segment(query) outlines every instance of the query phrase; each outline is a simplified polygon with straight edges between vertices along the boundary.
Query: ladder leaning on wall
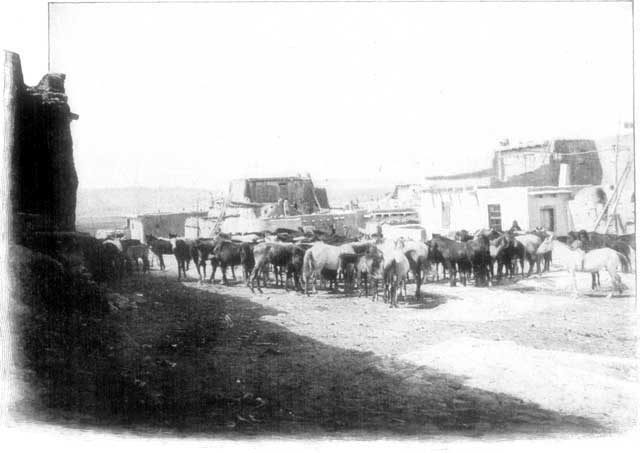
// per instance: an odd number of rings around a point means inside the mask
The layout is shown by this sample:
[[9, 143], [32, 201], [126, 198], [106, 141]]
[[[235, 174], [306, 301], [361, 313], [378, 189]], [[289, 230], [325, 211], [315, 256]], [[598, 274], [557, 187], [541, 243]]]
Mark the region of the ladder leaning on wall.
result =
[[226, 212], [226, 210], [230, 202], [231, 198], [231, 190], [230, 190], [224, 202], [223, 206], [217, 219], [210, 233], [210, 237], [214, 237], [220, 233], [222, 222], [224, 219]]
[[599, 228], [603, 225], [605, 225], [601, 232], [606, 234], [608, 231], [612, 221], [613, 221], [616, 234], [624, 233], [624, 229], [620, 233], [619, 228], [621, 223], [619, 215], [617, 213], [617, 209], [625, 185], [631, 173], [632, 167], [632, 162], [628, 162], [615, 186], [614, 190], [611, 195], [604, 208], [598, 217], [592, 230], [597, 233]]

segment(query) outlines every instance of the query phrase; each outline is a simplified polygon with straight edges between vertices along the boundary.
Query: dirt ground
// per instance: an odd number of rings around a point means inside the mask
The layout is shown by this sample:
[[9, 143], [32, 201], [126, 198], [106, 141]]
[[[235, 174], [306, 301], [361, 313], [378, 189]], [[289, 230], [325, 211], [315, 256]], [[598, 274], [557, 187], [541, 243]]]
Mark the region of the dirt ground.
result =
[[[393, 310], [381, 301], [320, 290], [310, 297], [272, 287], [254, 295], [241, 281], [224, 287], [217, 278], [215, 284], [198, 282], [192, 266], [187, 282], [177, 283], [175, 266], [170, 262], [167, 271], [152, 270], [149, 276], [134, 275], [110, 288], [134, 301], [136, 309], [124, 309], [112, 315], [126, 333], [127, 343], [119, 352], [121, 366], [144, 391], [146, 404], [136, 412], [117, 416], [117, 424], [125, 429], [223, 435], [289, 435], [310, 434], [339, 436], [444, 435], [499, 436], [581, 434], [626, 431], [638, 423], [637, 319], [634, 275], [622, 275], [629, 290], [621, 297], [605, 298], [606, 292], [590, 292], [590, 275], [579, 276], [580, 297], [572, 297], [566, 272], [557, 271], [488, 288], [450, 287], [445, 282], [424, 284], [421, 300], [412, 297]], [[74, 424], [81, 416], [70, 412], [66, 417]], [[607, 289], [611, 283], [602, 275], [602, 287]]]

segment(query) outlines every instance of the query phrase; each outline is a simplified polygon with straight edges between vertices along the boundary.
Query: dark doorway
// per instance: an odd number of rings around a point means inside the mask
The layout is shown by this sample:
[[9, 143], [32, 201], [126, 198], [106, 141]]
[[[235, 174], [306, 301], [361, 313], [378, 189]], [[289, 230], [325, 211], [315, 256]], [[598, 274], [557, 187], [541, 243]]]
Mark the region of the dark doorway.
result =
[[545, 230], [550, 231], [555, 231], [555, 217], [553, 208], [542, 208], [540, 217], [542, 225], [541, 225]]

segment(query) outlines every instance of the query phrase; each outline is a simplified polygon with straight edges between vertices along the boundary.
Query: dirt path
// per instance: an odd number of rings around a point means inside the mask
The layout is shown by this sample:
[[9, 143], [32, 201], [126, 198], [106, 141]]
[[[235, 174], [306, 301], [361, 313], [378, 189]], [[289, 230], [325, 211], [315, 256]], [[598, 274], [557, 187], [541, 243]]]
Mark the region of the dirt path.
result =
[[[347, 298], [322, 294], [307, 298], [272, 289], [251, 297], [251, 301], [280, 310], [279, 314], [263, 318], [301, 335], [308, 336], [333, 346], [372, 352], [379, 355], [393, 357], [465, 378], [465, 384], [481, 389], [508, 394], [564, 414], [588, 417], [609, 428], [623, 429], [636, 425], [638, 393], [635, 325], [637, 317], [632, 296], [611, 298], [584, 296], [575, 299], [568, 294], [565, 274], [557, 273], [538, 278], [531, 278], [511, 287], [471, 288], [430, 285], [421, 303], [412, 300], [400, 310], [390, 310], [381, 303], [374, 303], [363, 298]], [[210, 290], [225, 294], [245, 293], [245, 288], [216, 288]], [[590, 276], [581, 276], [581, 287], [589, 284]], [[630, 276], [625, 276], [626, 285], [634, 287]]]
[[[192, 432], [307, 433], [452, 434], [492, 434], [619, 431], [636, 424], [637, 391], [636, 316], [633, 297], [605, 298], [600, 294], [572, 298], [561, 288], [564, 279], [560, 273], [494, 288], [451, 287], [441, 284], [428, 284], [419, 303], [412, 298], [398, 309], [390, 309], [381, 302], [323, 292], [311, 297], [268, 287], [263, 294], [253, 294], [243, 285], [229, 286], [201, 284], [194, 279], [182, 284], [176, 283], [174, 269], [163, 272], [154, 271], [150, 277], [129, 279], [117, 289], [124, 294], [138, 294], [138, 310], [120, 314], [133, 345], [127, 361], [157, 400], [152, 424], [147, 416], [144, 423]], [[626, 285], [634, 286], [629, 276], [625, 276]]]
[[563, 291], [561, 273], [491, 288], [451, 287], [444, 284], [427, 284], [419, 302], [411, 297], [396, 310], [365, 298], [323, 292], [311, 297], [270, 287], [257, 295], [240, 283], [230, 287], [199, 283], [192, 268], [187, 282], [177, 282], [175, 268], [170, 265], [168, 271], [132, 276], [107, 287], [112, 308], [108, 314], [37, 316], [26, 324], [24, 349], [35, 353], [31, 375], [34, 418], [50, 422], [136, 431], [225, 436], [251, 435], [324, 436], [500, 436], [587, 434], [626, 430], [635, 423], [637, 399], [636, 316], [633, 297], [604, 298], [603, 294], [587, 294], [574, 300]]

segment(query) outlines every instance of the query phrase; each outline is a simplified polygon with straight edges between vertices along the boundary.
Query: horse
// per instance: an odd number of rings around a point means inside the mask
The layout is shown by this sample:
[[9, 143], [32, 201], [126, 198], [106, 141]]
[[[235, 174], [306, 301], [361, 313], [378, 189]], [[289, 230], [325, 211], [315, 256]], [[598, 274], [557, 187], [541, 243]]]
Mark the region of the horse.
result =
[[465, 287], [466, 285], [466, 279], [465, 272], [469, 269], [470, 265], [465, 244], [439, 235], [434, 234], [430, 242], [429, 251], [429, 255], [434, 256], [441, 255], [444, 262], [444, 266], [449, 274], [450, 278], [450, 286], [456, 286], [455, 278], [457, 270], [460, 274], [459, 278]]
[[126, 261], [124, 255], [119, 247], [112, 241], [106, 241], [101, 244], [102, 249], [101, 254], [102, 260], [100, 270], [103, 277], [108, 279], [117, 278], [122, 278], [124, 274]]
[[524, 278], [524, 262], [526, 255], [526, 250], [523, 244], [517, 241], [513, 233], [509, 232], [504, 235], [507, 243], [507, 244], [503, 251], [504, 255], [504, 259], [508, 266], [509, 276], [513, 278], [515, 276], [517, 269], [517, 263], [519, 263], [521, 277]]
[[429, 248], [424, 243], [413, 240], [408, 240], [403, 243], [403, 247], [402, 249], [409, 263], [412, 274], [413, 273], [416, 283], [416, 291], [415, 295], [416, 299], [420, 299], [420, 293], [423, 273], [427, 272], [429, 265]]
[[170, 234], [170, 242], [172, 247], [172, 251], [175, 257], [178, 267], [178, 281], [181, 277], [181, 273], [186, 280], [186, 266], [189, 261], [193, 258], [192, 252], [192, 248], [193, 244], [189, 241], [184, 239], [177, 238], [176, 234]]
[[[195, 240], [191, 249], [191, 256], [195, 264], [199, 277], [200, 281], [204, 281], [206, 278], [206, 263], [210, 258], [213, 253], [216, 243], [216, 239], [203, 238], [199, 238]], [[200, 268], [202, 268], [202, 273], [200, 272]]]
[[378, 293], [378, 281], [382, 279], [381, 267], [384, 259], [382, 252], [374, 246], [362, 254], [358, 255], [358, 259], [356, 265], [356, 282], [360, 288], [359, 297], [362, 296], [362, 284], [364, 287], [365, 297], [369, 297], [369, 279], [373, 280], [374, 286], [373, 291], [374, 291], [372, 300], [376, 302]]
[[440, 276], [438, 270], [439, 265], [443, 266], [442, 267], [443, 273], [443, 279], [446, 279], [445, 261], [441, 251], [431, 247], [431, 240], [424, 242], [429, 251], [429, 260], [435, 268], [435, 273], [434, 277], [433, 277], [435, 281], [440, 281]]
[[142, 260], [143, 265], [142, 270], [143, 274], [149, 271], [149, 259], [148, 261], [149, 250], [148, 246], [143, 244], [138, 245], [132, 245], [128, 246], [125, 250], [125, 256], [128, 263], [135, 262], [136, 271], [140, 270], [138, 260]]
[[[303, 266], [305, 252], [302, 247], [289, 243], [265, 242], [256, 245], [253, 250], [253, 257], [255, 264], [246, 285], [254, 292], [254, 284], [258, 279], [258, 291], [262, 292], [258, 278], [265, 273], [269, 265], [273, 265], [274, 268], [285, 269], [287, 273], [286, 279], [284, 283], [285, 290], [288, 290], [288, 281], [292, 277], [296, 288], [301, 289], [299, 279]], [[280, 272], [276, 270], [276, 275]]]
[[[635, 262], [635, 254], [634, 250], [631, 246], [629, 241], [620, 239], [616, 235], [602, 234], [594, 232], [587, 233], [585, 229], [578, 232], [573, 231], [568, 233], [568, 237], [571, 244], [572, 248], [580, 248], [585, 251], [589, 251], [595, 249], [608, 247], [624, 255], [630, 264]], [[600, 287], [599, 275], [597, 272], [592, 274], [592, 289], [596, 289]], [[627, 267], [627, 263], [623, 261], [623, 272], [627, 272], [632, 269]]]
[[499, 237], [494, 239], [489, 240], [489, 249], [491, 262], [490, 267], [492, 275], [493, 273], [494, 264], [497, 263], [497, 275], [498, 281], [502, 276], [502, 269], [504, 265], [505, 271], [508, 276], [509, 268], [509, 264], [506, 259], [506, 255], [504, 251], [508, 244], [508, 240], [506, 238], [504, 234]]
[[344, 287], [345, 293], [352, 290], [355, 285], [356, 273], [356, 266], [360, 256], [356, 253], [342, 253], [339, 255], [340, 263], [339, 269], [341, 269], [344, 282]]
[[[316, 280], [318, 276], [322, 277], [323, 271], [332, 271], [327, 274], [333, 276], [334, 270], [337, 280], [337, 275], [341, 270], [341, 263], [340, 254], [355, 254], [353, 247], [347, 244], [340, 246], [335, 246], [322, 243], [317, 243], [305, 252], [303, 263], [303, 272], [305, 284], [305, 294], [309, 296], [309, 282], [312, 282], [314, 293], [317, 293]], [[331, 289], [331, 281], [336, 282], [332, 277], [329, 284]]]
[[606, 298], [610, 298], [616, 290], [621, 294], [625, 289], [617, 270], [622, 268], [624, 261], [628, 259], [622, 254], [610, 248], [602, 248], [596, 249], [586, 252], [580, 249], [573, 249], [569, 246], [555, 239], [550, 235], [539, 247], [540, 253], [552, 252], [554, 263], [569, 271], [572, 277], [574, 293], [577, 297], [578, 292], [575, 272], [588, 272], [593, 273], [605, 269], [609, 274], [612, 281], [612, 289]]
[[514, 239], [522, 245], [524, 249], [524, 255], [529, 264], [529, 268], [527, 276], [530, 276], [533, 271], [534, 262], [537, 266], [537, 273], [541, 273], [539, 255], [542, 255], [537, 251], [543, 240], [540, 235], [531, 233], [524, 233], [526, 234], [515, 235]]
[[228, 285], [226, 274], [227, 267], [231, 268], [233, 278], [236, 280], [235, 273], [235, 266], [242, 265], [243, 269], [243, 275], [246, 276], [251, 269], [248, 258], [251, 254], [252, 244], [244, 242], [236, 242], [225, 239], [219, 238], [217, 239], [211, 253], [211, 259], [212, 273], [210, 278], [210, 282], [214, 282], [215, 271], [219, 265], [221, 269], [223, 284]]
[[490, 269], [492, 262], [490, 252], [490, 242], [487, 236], [479, 235], [475, 238], [464, 242], [465, 251], [469, 262], [471, 263], [475, 280], [475, 285], [479, 286], [485, 283], [488, 276], [489, 284], [492, 272]]
[[150, 234], [145, 237], [147, 245], [150, 247], [151, 251], [158, 259], [161, 270], [165, 270], [165, 265], [163, 255], [173, 254], [172, 245], [170, 240], [156, 237]]
[[383, 272], [384, 288], [384, 300], [390, 304], [390, 308], [394, 307], [398, 308], [398, 295], [403, 292], [403, 296], [406, 300], [406, 282], [408, 273], [410, 270], [410, 263], [402, 249], [399, 247], [384, 256]]
[[[547, 272], [550, 270], [551, 258], [551, 253], [548, 252], [544, 253], [537, 253], [537, 258], [538, 262], [542, 262], [543, 263], [542, 268], [542, 272]], [[544, 229], [540, 227], [536, 227], [535, 229], [528, 232], [527, 234], [532, 234], [540, 238], [541, 241], [543, 241], [549, 236], [549, 232]], [[538, 273], [540, 273], [540, 264], [538, 263]]]
[[[630, 241], [628, 240], [628, 236], [624, 238], [608, 234], [602, 234], [595, 232], [587, 232], [584, 230], [577, 232], [570, 232], [569, 235], [573, 240], [580, 240], [585, 251], [597, 248], [602, 248], [607, 247], [625, 255], [631, 264], [635, 262], [635, 253]], [[622, 269], [626, 272], [633, 269]]]

